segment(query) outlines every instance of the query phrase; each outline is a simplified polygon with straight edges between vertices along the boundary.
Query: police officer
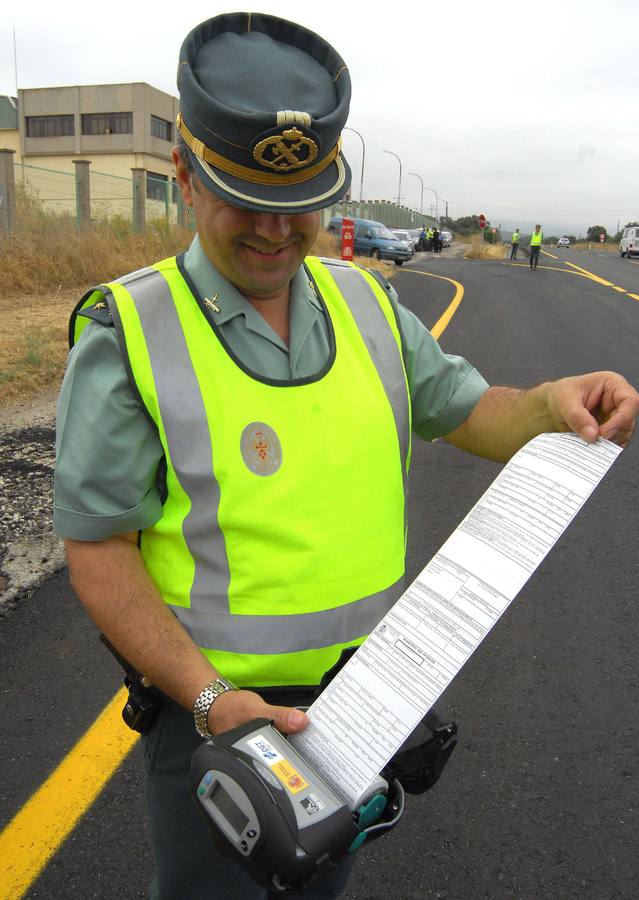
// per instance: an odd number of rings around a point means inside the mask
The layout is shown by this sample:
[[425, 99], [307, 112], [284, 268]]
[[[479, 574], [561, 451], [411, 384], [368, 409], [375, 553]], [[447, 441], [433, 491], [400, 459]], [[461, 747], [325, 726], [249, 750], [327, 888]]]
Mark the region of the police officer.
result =
[[[167, 696], [155, 725], [143, 740], [156, 875], [151, 892], [153, 898], [263, 898], [268, 895], [229, 859], [216, 852], [186, 787], [190, 758], [201, 739], [260, 717], [271, 718], [283, 732], [300, 731], [308, 720], [295, 706], [311, 701], [322, 675], [337, 661], [343, 648], [360, 644], [401, 593], [404, 559], [405, 486], [410, 452], [410, 429], [428, 441], [442, 435], [458, 447], [503, 461], [538, 431], [573, 429], [592, 441], [599, 433], [627, 443], [639, 408], [639, 397], [621, 376], [601, 372], [524, 391], [490, 387], [464, 359], [444, 355], [424, 325], [400, 305], [390, 285], [349, 264], [327, 264], [308, 256], [319, 227], [319, 210], [345, 196], [351, 177], [339, 143], [350, 100], [349, 72], [339, 54], [318, 36], [293, 23], [262, 14], [230, 13], [196, 26], [183, 43], [178, 70], [180, 140], [174, 155], [179, 190], [195, 216], [196, 236], [187, 252], [87, 292], [73, 318], [75, 341], [59, 404], [54, 527], [65, 539], [72, 583], [92, 618], [119, 652]], [[352, 857], [305, 894], [310, 898], [339, 896], [353, 863]], [[601, 427], [586, 407], [607, 412]]]
[[517, 227], [512, 235], [511, 240], [511, 251], [510, 260], [516, 260], [517, 256], [517, 252], [520, 241], [520, 231]]
[[543, 233], [540, 224], [537, 224], [534, 231], [531, 235], [530, 242], [530, 268], [536, 270], [540, 253], [541, 247], [543, 243]]

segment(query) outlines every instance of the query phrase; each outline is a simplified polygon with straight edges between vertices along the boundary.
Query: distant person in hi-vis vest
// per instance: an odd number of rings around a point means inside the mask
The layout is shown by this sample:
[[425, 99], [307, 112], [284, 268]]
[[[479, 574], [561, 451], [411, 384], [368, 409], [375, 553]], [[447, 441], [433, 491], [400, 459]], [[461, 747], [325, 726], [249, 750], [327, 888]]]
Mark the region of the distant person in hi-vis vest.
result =
[[520, 232], [518, 228], [513, 232], [511, 239], [511, 251], [510, 260], [516, 260], [517, 256], [517, 251], [519, 246], [520, 240]]
[[541, 230], [541, 225], [537, 224], [534, 231], [531, 235], [530, 240], [530, 268], [536, 270], [540, 253], [541, 247], [543, 243], [543, 233]]

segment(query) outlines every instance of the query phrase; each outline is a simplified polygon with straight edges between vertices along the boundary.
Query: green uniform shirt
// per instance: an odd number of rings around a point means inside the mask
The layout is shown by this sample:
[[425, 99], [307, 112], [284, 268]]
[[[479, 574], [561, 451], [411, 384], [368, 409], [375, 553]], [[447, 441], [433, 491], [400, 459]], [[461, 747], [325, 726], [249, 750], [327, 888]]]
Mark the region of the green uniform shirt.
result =
[[[81, 540], [97, 540], [148, 527], [161, 518], [162, 447], [155, 431], [131, 390], [114, 328], [90, 321], [70, 355], [58, 406], [55, 486], [54, 529], [59, 536]], [[183, 261], [195, 291], [213, 299], [221, 311], [214, 314], [232, 351], [254, 372], [279, 380], [311, 376], [321, 369], [329, 354], [328, 330], [324, 314], [302, 267], [291, 283], [289, 346], [285, 344], [247, 300], [211, 265], [196, 236]], [[397, 310], [404, 343], [415, 433], [428, 441], [449, 433], [466, 419], [488, 385], [475, 369], [461, 357], [446, 355], [420, 320], [399, 304], [393, 288], [388, 291]]]

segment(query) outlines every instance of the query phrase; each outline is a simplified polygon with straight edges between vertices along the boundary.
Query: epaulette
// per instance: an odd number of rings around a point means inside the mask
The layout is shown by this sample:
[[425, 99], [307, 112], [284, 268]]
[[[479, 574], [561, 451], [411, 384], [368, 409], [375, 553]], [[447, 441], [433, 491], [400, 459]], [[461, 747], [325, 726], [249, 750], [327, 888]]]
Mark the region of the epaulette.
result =
[[113, 327], [113, 322], [111, 312], [108, 304], [105, 299], [102, 299], [91, 306], [86, 307], [78, 311], [78, 315], [86, 317], [95, 321], [104, 326], [109, 326]]
[[393, 289], [389, 281], [384, 277], [380, 271], [366, 267], [365, 269], [378, 283], [386, 292], [390, 294]]

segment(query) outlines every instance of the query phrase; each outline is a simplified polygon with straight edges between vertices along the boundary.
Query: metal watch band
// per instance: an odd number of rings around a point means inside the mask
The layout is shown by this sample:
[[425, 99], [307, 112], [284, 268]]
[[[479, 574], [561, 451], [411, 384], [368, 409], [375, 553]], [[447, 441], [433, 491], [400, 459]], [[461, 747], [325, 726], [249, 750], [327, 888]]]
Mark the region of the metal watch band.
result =
[[234, 685], [222, 678], [218, 678], [211, 682], [201, 691], [196, 700], [193, 709], [195, 728], [201, 737], [209, 739], [213, 737], [208, 728], [208, 717], [210, 709], [214, 702], [221, 694], [235, 689]]

